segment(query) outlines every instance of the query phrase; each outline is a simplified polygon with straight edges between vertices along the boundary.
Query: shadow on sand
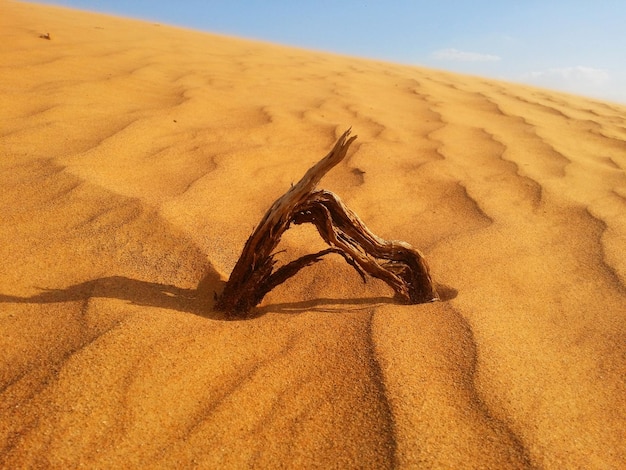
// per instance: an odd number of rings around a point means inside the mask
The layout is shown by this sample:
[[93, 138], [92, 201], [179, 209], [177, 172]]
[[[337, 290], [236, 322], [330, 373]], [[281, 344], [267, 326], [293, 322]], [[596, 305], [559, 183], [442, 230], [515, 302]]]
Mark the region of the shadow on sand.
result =
[[[92, 298], [106, 298], [124, 300], [134, 305], [168, 309], [192, 314], [216, 320], [236, 320], [257, 318], [267, 313], [295, 314], [310, 311], [333, 313], [370, 309], [376, 305], [397, 303], [393, 297], [372, 297], [340, 299], [328, 298], [321, 298], [298, 302], [269, 304], [256, 308], [245, 317], [237, 318], [229, 318], [223, 313], [214, 310], [216, 296], [223, 291], [225, 283], [216, 272], [210, 272], [200, 282], [196, 289], [181, 288], [177, 286], [139, 280], [121, 276], [111, 276], [91, 280], [61, 289], [43, 289], [40, 293], [27, 297], [23, 297], [0, 294], [0, 303], [14, 303], [43, 304], [76, 301], [86, 301]], [[455, 297], [457, 291], [441, 284], [438, 288], [444, 301]]]
[[85, 301], [91, 298], [105, 298], [125, 300], [134, 305], [163, 308], [202, 316], [207, 318], [222, 317], [213, 309], [215, 295], [222, 290], [224, 283], [215, 272], [203, 277], [197, 289], [189, 289], [163, 284], [139, 280], [121, 276], [111, 276], [91, 280], [61, 289], [43, 289], [40, 293], [27, 297], [23, 297], [0, 294], [0, 303], [32, 303], [43, 304], [76, 301]]

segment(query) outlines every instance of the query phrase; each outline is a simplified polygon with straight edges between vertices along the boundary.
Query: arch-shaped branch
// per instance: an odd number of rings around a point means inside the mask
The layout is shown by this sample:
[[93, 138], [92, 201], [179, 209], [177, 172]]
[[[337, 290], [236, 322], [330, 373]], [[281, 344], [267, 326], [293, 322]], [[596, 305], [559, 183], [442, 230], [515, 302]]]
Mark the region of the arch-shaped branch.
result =
[[[412, 304], [439, 300], [438, 296], [430, 275], [427, 263], [419, 251], [403, 241], [386, 241], [372, 233], [359, 218], [332, 192], [315, 189], [321, 178], [344, 158], [349, 147], [356, 137], [350, 137], [349, 129], [339, 139], [330, 153], [308, 171], [300, 181], [272, 205], [247, 241], [216, 306], [232, 315], [245, 314], [262, 300], [265, 295], [275, 287], [293, 276], [303, 268], [319, 261], [328, 253], [339, 253], [366, 280], [367, 274], [382, 280], [392, 287], [401, 301]], [[284, 233], [292, 224], [313, 223], [330, 248], [316, 253], [304, 256], [276, 269], [275, 251]]]

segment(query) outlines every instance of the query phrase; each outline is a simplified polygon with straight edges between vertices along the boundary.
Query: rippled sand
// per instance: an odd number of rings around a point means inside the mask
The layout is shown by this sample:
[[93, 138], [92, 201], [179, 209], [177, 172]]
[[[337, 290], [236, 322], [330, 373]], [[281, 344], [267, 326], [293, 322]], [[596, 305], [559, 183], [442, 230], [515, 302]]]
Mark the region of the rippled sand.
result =
[[[387, 468], [624, 468], [626, 453], [626, 107], [502, 82], [275, 46], [79, 12], [0, 0], [0, 260], [0, 468], [192, 468]], [[386, 284], [362, 281], [338, 255], [311, 267], [272, 292], [249, 320], [227, 321], [211, 307], [249, 234], [269, 205], [330, 149], [337, 137], [349, 126], [359, 137], [346, 160], [322, 181], [322, 186], [337, 193], [380, 237], [405, 240], [424, 252], [444, 295], [444, 302], [413, 306], [396, 305]], [[282, 243], [285, 261], [321, 244], [313, 227], [290, 230]]]

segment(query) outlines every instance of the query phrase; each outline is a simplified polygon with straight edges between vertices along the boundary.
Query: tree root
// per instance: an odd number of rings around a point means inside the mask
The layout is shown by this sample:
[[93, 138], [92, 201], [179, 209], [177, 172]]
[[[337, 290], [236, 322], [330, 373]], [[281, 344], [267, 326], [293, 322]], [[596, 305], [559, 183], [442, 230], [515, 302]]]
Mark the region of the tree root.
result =
[[[272, 205], [247, 241], [222, 294], [217, 298], [216, 308], [235, 316], [244, 316], [274, 288], [296, 274], [303, 268], [319, 261], [327, 254], [334, 253], [341, 255], [361, 276], [365, 282], [368, 275], [381, 279], [394, 289], [397, 298], [403, 303], [414, 304], [440, 300], [430, 275], [427, 263], [419, 251], [403, 241], [387, 241], [378, 237], [370, 231], [355, 213], [345, 206], [338, 196], [329, 191], [314, 189], [322, 177], [331, 169], [344, 159], [349, 147], [356, 138], [348, 130], [339, 139], [329, 154], [309, 170], [300, 181]], [[292, 224], [313, 223], [322, 238], [330, 247], [317, 253], [306, 255], [276, 269], [275, 250], [283, 234]]]

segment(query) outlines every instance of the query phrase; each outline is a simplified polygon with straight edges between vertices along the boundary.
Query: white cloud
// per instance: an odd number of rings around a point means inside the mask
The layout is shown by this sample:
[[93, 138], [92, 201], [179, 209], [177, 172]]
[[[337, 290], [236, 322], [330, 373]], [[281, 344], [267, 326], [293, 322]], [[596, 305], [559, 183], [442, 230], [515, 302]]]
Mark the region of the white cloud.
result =
[[543, 71], [537, 71], [529, 72], [523, 75], [522, 79], [542, 83], [564, 82], [574, 84], [584, 84], [598, 86], [605, 84], [610, 80], [611, 76], [607, 70], [583, 66], [576, 66], [574, 67], [551, 68]]
[[619, 69], [603, 69], [578, 65], [580, 66], [551, 68], [540, 71], [527, 72], [517, 78], [517, 80], [536, 86], [568, 92], [579, 95], [594, 97], [624, 103], [626, 102], [626, 94], [624, 86], [626, 82], [626, 73]]
[[473, 62], [492, 62], [501, 60], [501, 57], [495, 55], [463, 51], [453, 48], [444, 49], [438, 50], [432, 53], [433, 57], [438, 60], [452, 61]]

